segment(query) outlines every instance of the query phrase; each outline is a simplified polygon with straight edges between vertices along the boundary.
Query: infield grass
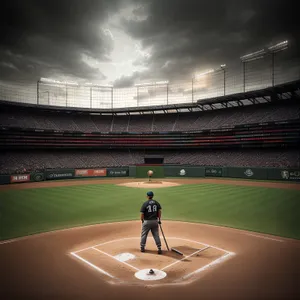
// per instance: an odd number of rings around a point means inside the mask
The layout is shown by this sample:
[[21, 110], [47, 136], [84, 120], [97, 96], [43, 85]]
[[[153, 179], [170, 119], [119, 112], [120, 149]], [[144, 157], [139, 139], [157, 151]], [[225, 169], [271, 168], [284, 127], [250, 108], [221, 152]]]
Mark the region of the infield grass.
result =
[[[144, 200], [147, 189], [122, 187], [111, 184], [93, 184], [76, 186], [0, 191], [0, 236], [1, 240], [47, 231], [97, 223], [132, 220], [139, 220], [139, 210]], [[300, 191], [294, 190], [257, 187], [235, 186], [219, 184], [197, 184], [155, 189], [155, 199], [161, 203], [163, 210], [163, 219], [205, 223], [225, 226], [288, 237], [300, 239]]]

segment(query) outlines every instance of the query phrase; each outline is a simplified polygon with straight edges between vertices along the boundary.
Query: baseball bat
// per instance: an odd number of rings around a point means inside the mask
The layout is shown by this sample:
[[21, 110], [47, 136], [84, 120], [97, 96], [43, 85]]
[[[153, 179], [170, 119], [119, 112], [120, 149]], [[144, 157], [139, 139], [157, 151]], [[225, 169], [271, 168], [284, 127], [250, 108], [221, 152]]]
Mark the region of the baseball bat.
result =
[[[160, 227], [165, 243], [168, 250], [169, 252], [170, 250], [168, 245], [163, 231], [162, 228], [161, 223], [160, 225], [159, 223]], [[180, 255], [183, 255], [183, 253], [178, 250], [174, 248], [171, 248], [171, 252], [172, 251]]]
[[163, 232], [161, 224], [160, 225], [159, 223], [160, 227], [165, 243], [168, 250], [169, 251], [170, 251], [169, 247], [165, 238], [164, 232]]

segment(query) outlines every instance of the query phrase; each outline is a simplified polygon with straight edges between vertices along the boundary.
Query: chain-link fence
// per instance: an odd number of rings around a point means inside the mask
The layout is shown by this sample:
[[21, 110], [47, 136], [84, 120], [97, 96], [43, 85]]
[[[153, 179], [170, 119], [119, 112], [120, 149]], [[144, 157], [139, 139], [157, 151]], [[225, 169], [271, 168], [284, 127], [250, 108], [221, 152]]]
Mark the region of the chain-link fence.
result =
[[266, 58], [241, 64], [239, 69], [233, 69], [229, 67], [205, 74], [189, 80], [149, 85], [145, 86], [141, 85], [127, 88], [121, 88], [72, 85], [46, 82], [35, 83], [24, 81], [9, 82], [0, 81], [0, 100], [46, 105], [69, 107], [95, 108], [104, 109], [134, 107], [142, 107], [152, 105], [160, 105], [186, 103], [196, 102], [198, 100], [205, 99], [265, 88], [275, 85], [300, 79], [300, 65], [298, 60], [291, 61], [276, 59], [274, 66], [269, 56]]

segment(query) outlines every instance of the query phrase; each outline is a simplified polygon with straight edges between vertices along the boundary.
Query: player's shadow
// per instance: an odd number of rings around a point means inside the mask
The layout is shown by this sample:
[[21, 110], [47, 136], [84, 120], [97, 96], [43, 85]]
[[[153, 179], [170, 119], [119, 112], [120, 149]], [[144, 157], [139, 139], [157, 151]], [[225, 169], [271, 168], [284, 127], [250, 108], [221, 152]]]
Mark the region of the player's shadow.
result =
[[[158, 256], [160, 256], [166, 256], [174, 259], [178, 259], [179, 260], [183, 258], [184, 256], [178, 254], [170, 250], [169, 252], [167, 249], [163, 249], [162, 252], [162, 254]], [[159, 255], [158, 254], [157, 250], [147, 249], [146, 249], [145, 253], [148, 254], [157, 256]]]
[[198, 248], [193, 248], [189, 246], [175, 246], [177, 247], [172, 247], [175, 249], [181, 252], [185, 256], [192, 255], [190, 254], [196, 253], [194, 252], [201, 250]]
[[[199, 250], [201, 249], [194, 248], [187, 246], [182, 246], [170, 247], [169, 245], [169, 252], [167, 249], [163, 249], [162, 251], [162, 255], [165, 256], [172, 258], [172, 259], [181, 260], [185, 257], [190, 255]], [[145, 253], [153, 255], [158, 255], [157, 250], [147, 249], [146, 249]], [[181, 255], [178, 253], [175, 252], [170, 249], [173, 248], [177, 250], [183, 254], [184, 255]], [[182, 260], [184, 261], [189, 261], [188, 257], [187, 259]]]

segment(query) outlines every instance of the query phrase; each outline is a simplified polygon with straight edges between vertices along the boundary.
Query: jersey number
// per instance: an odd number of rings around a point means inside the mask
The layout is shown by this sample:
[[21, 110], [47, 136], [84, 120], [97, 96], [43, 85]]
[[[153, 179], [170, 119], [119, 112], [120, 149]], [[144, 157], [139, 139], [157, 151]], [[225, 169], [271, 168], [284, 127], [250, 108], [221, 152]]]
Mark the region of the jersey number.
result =
[[150, 206], [152, 205], [149, 205], [146, 207], [148, 211], [148, 213], [155, 212], [157, 211], [157, 206], [156, 205]]

